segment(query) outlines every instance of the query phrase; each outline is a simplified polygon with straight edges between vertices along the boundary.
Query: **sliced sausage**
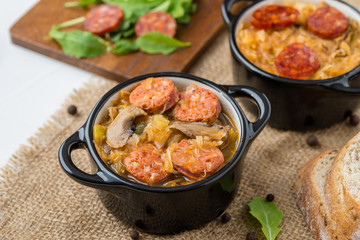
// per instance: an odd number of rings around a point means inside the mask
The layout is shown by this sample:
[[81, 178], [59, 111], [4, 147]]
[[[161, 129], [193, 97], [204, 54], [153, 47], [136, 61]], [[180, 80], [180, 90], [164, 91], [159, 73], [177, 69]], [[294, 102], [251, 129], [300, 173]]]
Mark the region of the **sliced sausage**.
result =
[[146, 33], [153, 32], [153, 31], [168, 35], [171, 37], [174, 37], [176, 33], [177, 24], [170, 14], [163, 12], [151, 12], [141, 16], [138, 20], [138, 21], [135, 26], [135, 32], [137, 37], [139, 37], [144, 34]]
[[173, 114], [175, 118], [181, 121], [186, 122], [205, 122], [209, 124], [213, 123], [217, 118], [221, 110], [221, 105], [218, 99], [215, 94], [208, 90], [194, 86], [195, 85], [190, 85], [185, 91], [180, 94], [180, 99], [179, 103], [175, 106]]
[[188, 140], [184, 139], [172, 149], [171, 156], [172, 162], [177, 171], [191, 179], [196, 180], [200, 180], [205, 178], [215, 173], [219, 168], [224, 161], [223, 153], [216, 147], [206, 148], [199, 148], [195, 140]]
[[131, 154], [124, 159], [124, 164], [127, 171], [139, 180], [146, 183], [150, 185], [160, 182], [170, 175], [164, 169], [164, 162], [161, 157], [161, 151], [151, 144], [147, 144], [130, 153]]
[[316, 10], [310, 14], [307, 19], [307, 27], [309, 31], [318, 36], [325, 39], [332, 39], [337, 37], [343, 34], [346, 30], [348, 25], [348, 21], [344, 14], [332, 7], [324, 7]]
[[102, 4], [90, 10], [87, 14], [85, 19], [84, 26], [85, 30], [93, 33], [97, 35], [101, 36], [108, 32], [116, 30], [121, 24], [124, 17], [124, 14], [121, 8], [114, 5]]
[[286, 6], [274, 5], [266, 5], [258, 9], [253, 13], [251, 23], [255, 28], [260, 29], [270, 29], [270, 28], [278, 30], [284, 29], [288, 27], [293, 26], [296, 22], [300, 14], [299, 11], [294, 8]]
[[137, 107], [141, 108], [145, 111], [149, 113], [161, 113], [167, 110], [173, 106], [179, 99], [179, 93], [177, 89], [171, 80], [164, 78], [149, 78], [140, 83], [141, 84], [132, 91], [129, 98], [131, 104]]
[[277, 70], [281, 76], [296, 79], [302, 79], [307, 77], [316, 72], [320, 65], [319, 61], [314, 51], [309, 47], [302, 43], [293, 43], [285, 48], [275, 59], [275, 63]]

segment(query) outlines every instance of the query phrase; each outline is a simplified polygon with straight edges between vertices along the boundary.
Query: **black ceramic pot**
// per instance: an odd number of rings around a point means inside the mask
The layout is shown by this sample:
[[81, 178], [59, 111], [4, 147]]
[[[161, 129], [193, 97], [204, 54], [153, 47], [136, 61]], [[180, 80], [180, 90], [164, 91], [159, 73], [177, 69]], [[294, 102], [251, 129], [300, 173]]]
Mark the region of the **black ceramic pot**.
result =
[[[94, 107], [84, 125], [62, 144], [59, 151], [59, 157], [60, 165], [67, 174], [76, 181], [87, 186], [99, 189], [98, 194], [105, 207], [122, 221], [132, 226], [136, 226], [146, 232], [157, 234], [170, 234], [179, 232], [184, 230], [196, 228], [216, 218], [226, 209], [233, 199], [237, 191], [240, 179], [243, 160], [252, 141], [259, 133], [267, 122], [270, 116], [270, 105], [265, 95], [250, 87], [236, 86], [222, 86], [194, 76], [178, 73], [156, 73], [140, 76], [132, 79], [118, 85], [105, 94]], [[164, 188], [148, 186], [136, 183], [120, 176], [111, 170], [100, 158], [94, 146], [92, 132], [94, 124], [98, 123], [111, 104], [111, 100], [116, 100], [118, 91], [122, 89], [132, 89], [132, 85], [149, 77], [165, 77], [171, 79], [175, 85], [183, 87], [194, 83], [200, 87], [208, 89], [215, 93], [219, 99], [223, 108], [231, 117], [239, 133], [237, 150], [229, 163], [215, 174], [204, 180], [185, 186]], [[96, 173], [92, 175], [79, 170], [74, 164], [71, 158], [71, 152], [78, 148], [86, 148], [90, 155]], [[245, 96], [254, 100], [259, 108], [259, 117], [257, 121], [252, 123], [246, 118], [242, 110], [232, 96]]]
[[[239, 14], [235, 16], [231, 14], [230, 9], [236, 2], [241, 2], [241, 0], [225, 0], [222, 5], [222, 11], [223, 17], [230, 30], [230, 46], [233, 57], [233, 74], [235, 79], [238, 83], [254, 87], [265, 93], [271, 102], [272, 108], [272, 114], [268, 125], [281, 129], [288, 130], [307, 130], [327, 127], [333, 124], [344, 120], [346, 115], [357, 108], [360, 102], [360, 88], [356, 86], [360, 80], [360, 66], [345, 74], [337, 77], [323, 80], [299, 80], [286, 78], [277, 76], [264, 71], [254, 65], [243, 56], [238, 47], [236, 41], [236, 32], [241, 22], [249, 22], [254, 11], [264, 5], [271, 4], [282, 3], [282, 0], [262, 0], [256, 1], [242, 10]], [[352, 19], [357, 20], [360, 24], [360, 12], [354, 7], [342, 1], [324, 0], [327, 4], [336, 8]], [[318, 3], [323, 0], [298, 0], [298, 1]]]

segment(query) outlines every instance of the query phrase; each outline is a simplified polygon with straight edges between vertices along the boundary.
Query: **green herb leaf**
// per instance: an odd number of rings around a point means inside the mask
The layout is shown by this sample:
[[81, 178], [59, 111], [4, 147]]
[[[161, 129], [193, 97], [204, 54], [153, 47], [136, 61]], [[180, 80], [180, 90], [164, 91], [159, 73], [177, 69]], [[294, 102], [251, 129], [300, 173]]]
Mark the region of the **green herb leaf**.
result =
[[123, 37], [126, 38], [130, 37], [131, 36], [135, 33], [135, 29], [133, 28], [130, 29], [123, 32]]
[[126, 19], [128, 15], [132, 17], [130, 18], [134, 18], [135, 22], [136, 22], [139, 17], [151, 11], [151, 10], [164, 2], [164, 0], [104, 0], [102, 1], [108, 4], [111, 4], [119, 6], [123, 9], [125, 16]]
[[157, 53], [165, 54], [169, 54], [181, 47], [187, 47], [192, 45], [188, 42], [182, 42], [178, 40], [167, 35], [156, 32], [152, 32], [143, 35], [136, 40], [136, 43], [142, 51], [143, 51], [150, 54], [159, 54]]
[[171, 14], [174, 19], [180, 18], [181, 17], [186, 13], [185, 10], [184, 6], [183, 5], [184, 1], [180, 0], [177, 0], [176, 2], [175, 0], [171, 10], [170, 11]]
[[108, 33], [105, 34], [105, 38], [110, 41], [114, 43], [115, 43], [119, 40], [123, 38], [127, 38], [134, 34], [135, 31], [134, 28], [130, 28], [129, 30], [119, 30], [118, 32]]
[[65, 54], [79, 58], [93, 58], [101, 55], [105, 53], [106, 49], [104, 45], [104, 40], [97, 36], [89, 32], [78, 31], [78, 30], [70, 32], [60, 32], [60, 25], [58, 26], [53, 26], [50, 31], [50, 37], [57, 41], [59, 43]]
[[73, 19], [69, 20], [58, 25], [57, 26], [57, 27], [59, 30], [63, 28], [69, 27], [77, 24], [83, 23], [85, 21], [85, 17], [83, 16], [81, 17], [80, 17]]
[[267, 240], [274, 240], [278, 234], [281, 230], [278, 226], [281, 224], [283, 213], [279, 210], [277, 206], [274, 202], [270, 202], [263, 199], [259, 197], [254, 197], [249, 203], [250, 210], [250, 214], [254, 216], [261, 224], [262, 226], [262, 230]]
[[128, 53], [137, 51], [139, 48], [134, 41], [122, 39], [116, 41], [114, 48], [112, 50], [113, 53], [119, 55], [125, 54]]
[[132, 27], [133, 27], [132, 24], [133, 24], [131, 18], [130, 20], [126, 20], [126, 18], [122, 23], [120, 29], [118, 30], [122, 31], [126, 31]]
[[172, 3], [171, 7], [167, 10], [178, 23], [189, 23], [190, 21], [190, 14], [191, 14], [196, 11], [196, 4], [191, 1], [193, 0], [173, 0]]
[[64, 3], [64, 7], [82, 7], [84, 8], [89, 6], [90, 5], [99, 4], [103, 1], [101, 0], [79, 0], [81, 1], [68, 2]]
[[168, 12], [169, 9], [173, 0], [165, 0], [165, 1], [156, 7], [151, 10], [151, 12], [161, 11], [164, 12]]
[[186, 24], [190, 23], [190, 15], [188, 14], [185, 15], [177, 19], [177, 22], [182, 24]]
[[190, 10], [189, 8], [189, 13], [195, 13], [197, 9], [197, 4], [196, 3], [192, 3]]

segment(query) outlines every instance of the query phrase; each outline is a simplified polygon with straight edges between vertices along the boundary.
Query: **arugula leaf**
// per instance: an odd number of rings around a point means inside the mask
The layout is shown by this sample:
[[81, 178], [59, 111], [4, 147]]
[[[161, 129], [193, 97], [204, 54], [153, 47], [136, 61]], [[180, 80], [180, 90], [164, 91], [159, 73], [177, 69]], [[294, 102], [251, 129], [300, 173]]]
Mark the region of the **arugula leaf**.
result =
[[151, 11], [151, 10], [164, 2], [164, 0], [103, 0], [104, 3], [120, 6], [123, 10], [126, 18], [127, 15], [132, 17], [131, 18], [136, 22], [139, 17]]
[[165, 0], [165, 1], [156, 7], [151, 10], [151, 12], [161, 11], [164, 12], [168, 12], [169, 9], [173, 0]]
[[113, 53], [119, 55], [120, 55], [132, 52], [138, 51], [139, 48], [134, 41], [122, 39], [121, 39], [117, 41], [116, 42], [112, 50]]
[[177, 19], [177, 22], [183, 24], [188, 24], [190, 21], [190, 15], [189, 14], [185, 14], [185, 15]]
[[167, 0], [102, 0], [106, 3], [117, 5], [130, 8], [136, 9], [145, 8], [143, 7], [151, 8], [157, 6]]
[[191, 1], [193, 0], [173, 0], [172, 3], [172, 4], [168, 11], [172, 16], [178, 23], [185, 23], [185, 24], [190, 22], [190, 14], [194, 13], [196, 10], [196, 4]]
[[186, 12], [185, 13], [185, 8], [183, 6], [184, 1], [180, 0], [176, 0], [178, 1], [174, 1], [173, 4], [172, 9], [171, 7], [170, 13], [173, 17], [175, 19], [182, 17]]
[[81, 0], [77, 2], [68, 2], [64, 3], [64, 7], [81, 7], [85, 8], [89, 6], [90, 5], [100, 4], [103, 1], [101, 0]]
[[132, 20], [130, 19], [125, 19], [122, 23], [119, 30], [121, 31], [125, 31], [131, 28], [132, 26], [133, 28], [132, 24]]
[[50, 31], [49, 36], [58, 42], [65, 54], [78, 58], [93, 58], [104, 54], [106, 50], [104, 44], [104, 40], [97, 36], [89, 32], [85, 32], [77, 30], [70, 32], [60, 32], [61, 27], [57, 26], [52, 26]]
[[113, 33], [115, 34], [109, 33], [107, 33], [104, 35], [105, 39], [106, 39], [114, 43], [122, 38], [122, 33]]
[[127, 38], [131, 36], [135, 33], [135, 31], [134, 27], [129, 27], [129, 28], [122, 30], [121, 29], [116, 32], [110, 33], [106, 33], [105, 36], [106, 39], [109, 40], [114, 43], [123, 38]]
[[189, 10], [189, 14], [190, 12], [191, 14], [196, 12], [197, 8], [197, 4], [196, 3], [192, 3], [192, 4]]
[[69, 20], [58, 25], [57, 26], [58, 29], [60, 29], [68, 27], [81, 23], [85, 21], [85, 17], [83, 16], [81, 17], [80, 17], [73, 19]]
[[125, 38], [129, 37], [135, 33], [135, 30], [136, 29], [132, 28], [128, 30], [123, 32], [123, 37]]
[[182, 42], [178, 40], [167, 35], [156, 32], [150, 32], [152, 33], [147, 33], [138, 38], [135, 42], [139, 47], [142, 51], [151, 54], [156, 54], [158, 53], [167, 54], [171, 53], [181, 47], [187, 47], [192, 45], [188, 42]]
[[252, 215], [260, 222], [262, 226], [262, 230], [267, 240], [274, 240], [278, 234], [281, 230], [278, 226], [281, 224], [283, 213], [279, 210], [277, 206], [274, 202], [270, 202], [265, 200], [264, 199], [259, 197], [255, 197], [250, 201], [248, 205], [250, 208], [250, 214]]

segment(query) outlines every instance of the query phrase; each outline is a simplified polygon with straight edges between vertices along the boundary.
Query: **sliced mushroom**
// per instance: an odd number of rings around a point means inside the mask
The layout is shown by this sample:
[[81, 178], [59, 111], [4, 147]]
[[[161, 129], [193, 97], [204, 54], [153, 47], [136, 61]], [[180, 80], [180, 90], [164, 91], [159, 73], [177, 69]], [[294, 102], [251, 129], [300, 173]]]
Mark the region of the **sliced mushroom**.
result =
[[189, 137], [194, 138], [197, 136], [206, 136], [210, 138], [212, 140], [221, 141], [219, 140], [224, 141], [227, 139], [230, 128], [230, 126], [222, 126], [218, 124], [215, 123], [211, 125], [207, 125], [206, 123], [198, 122], [185, 122], [175, 121], [171, 124], [170, 128], [172, 128], [176, 129], [180, 131]]
[[130, 129], [136, 117], [147, 115], [147, 113], [141, 109], [136, 107], [130, 106], [120, 109], [116, 117], [113, 121], [109, 126], [106, 133], [106, 140], [107, 144], [114, 148], [117, 148], [122, 147], [126, 144], [128, 139], [133, 133], [134, 132]]

